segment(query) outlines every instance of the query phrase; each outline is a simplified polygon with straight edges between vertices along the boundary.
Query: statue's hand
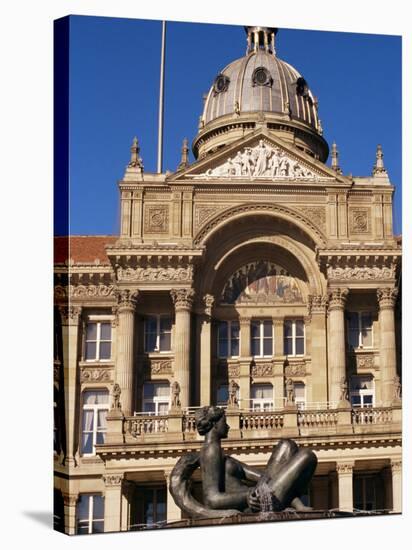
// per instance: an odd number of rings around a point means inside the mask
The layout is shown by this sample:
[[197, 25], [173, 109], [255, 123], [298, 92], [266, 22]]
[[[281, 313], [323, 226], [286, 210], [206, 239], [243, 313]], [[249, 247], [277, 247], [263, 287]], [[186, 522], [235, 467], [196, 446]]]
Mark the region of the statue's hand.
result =
[[247, 496], [247, 502], [249, 507], [252, 511], [253, 512], [258, 512], [261, 510], [261, 506], [259, 497], [254, 487], [249, 492]]

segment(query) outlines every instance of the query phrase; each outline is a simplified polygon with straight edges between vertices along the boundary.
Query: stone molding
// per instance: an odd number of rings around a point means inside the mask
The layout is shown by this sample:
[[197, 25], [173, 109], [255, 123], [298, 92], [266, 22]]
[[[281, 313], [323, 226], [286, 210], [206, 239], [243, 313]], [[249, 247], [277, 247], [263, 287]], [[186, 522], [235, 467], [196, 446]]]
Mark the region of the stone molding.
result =
[[182, 310], [190, 311], [192, 307], [194, 299], [195, 293], [194, 289], [190, 288], [186, 289], [185, 287], [181, 289], [171, 289], [170, 294], [176, 311], [184, 311]]
[[333, 288], [328, 291], [328, 305], [329, 311], [338, 310], [344, 310], [349, 292], [348, 288]]
[[112, 382], [112, 368], [107, 368], [81, 367], [80, 374], [80, 380], [82, 383], [95, 382]]
[[124, 474], [122, 473], [120, 474], [104, 474], [103, 473], [102, 478], [106, 487], [120, 487], [124, 478]]
[[306, 376], [307, 374], [306, 364], [304, 362], [300, 362], [302, 363], [289, 364], [284, 367], [284, 374], [289, 377], [292, 376]]
[[398, 292], [398, 288], [377, 288], [377, 295], [379, 306], [381, 310], [386, 309], [393, 309], [396, 303]]
[[170, 281], [177, 282], [191, 282], [193, 279], [194, 268], [192, 264], [186, 267], [177, 267], [179, 268], [171, 267], [162, 268], [144, 267], [133, 268], [129, 267], [125, 268], [118, 266], [116, 269], [116, 276], [118, 281], [159, 282], [166, 282]]
[[126, 289], [122, 290], [117, 290], [116, 295], [117, 295], [118, 303], [117, 314], [128, 311], [133, 312], [135, 311], [138, 298], [139, 294], [139, 290], [133, 290]]
[[172, 359], [150, 359], [149, 361], [149, 365], [151, 374], [172, 374], [173, 368], [172, 370], [173, 364], [173, 363]]

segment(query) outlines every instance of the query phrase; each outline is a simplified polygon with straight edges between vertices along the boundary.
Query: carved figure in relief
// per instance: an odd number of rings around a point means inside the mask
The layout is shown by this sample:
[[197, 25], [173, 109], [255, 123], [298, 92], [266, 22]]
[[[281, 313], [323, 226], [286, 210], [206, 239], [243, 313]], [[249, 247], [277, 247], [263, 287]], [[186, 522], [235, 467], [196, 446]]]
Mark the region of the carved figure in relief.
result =
[[247, 175], [251, 177], [253, 172], [254, 162], [252, 155], [252, 151], [251, 148], [246, 147], [242, 156], [242, 174]]
[[[282, 439], [273, 449], [267, 465], [263, 471], [254, 468], [230, 456], [225, 455], [221, 447], [221, 440], [227, 438], [229, 430], [224, 409], [212, 406], [205, 406], [196, 411], [196, 425], [198, 433], [205, 436], [200, 452], [187, 453], [178, 461], [171, 474], [170, 481], [170, 492], [178, 506], [191, 517], [219, 518], [233, 516], [242, 512], [251, 513], [263, 511], [281, 511], [290, 506], [298, 511], [312, 510], [303, 504], [301, 497], [306, 491], [317, 464], [317, 457], [311, 450], [301, 448], [291, 439]], [[202, 473], [203, 505], [193, 497], [190, 490], [190, 480], [193, 473], [199, 466]]]
[[120, 409], [121, 407], [120, 401], [121, 389], [119, 384], [115, 383], [113, 387], [112, 394], [113, 399], [112, 408], [115, 409]]
[[348, 389], [348, 382], [345, 376], [341, 378], [340, 387], [340, 401], [348, 401], [349, 396]]
[[401, 386], [400, 377], [397, 375], [396, 375], [393, 380], [393, 387], [394, 401], [400, 401], [401, 399]]
[[240, 151], [238, 151], [238, 152], [234, 159], [233, 158], [234, 171], [234, 175], [237, 176], [241, 176], [242, 174], [242, 170], [243, 160]]
[[237, 405], [238, 401], [237, 398], [237, 394], [239, 387], [237, 383], [232, 379], [229, 383], [228, 394], [228, 405], [233, 406]]
[[171, 406], [174, 407], [180, 407], [181, 404], [180, 399], [180, 393], [181, 389], [179, 383], [176, 381], [174, 381], [171, 387], [171, 394], [172, 399], [171, 400]]
[[287, 379], [285, 384], [286, 394], [286, 398], [288, 403], [293, 403], [295, 399], [294, 390], [294, 385], [293, 380], [289, 378], [290, 379]]
[[267, 162], [271, 152], [266, 146], [261, 139], [258, 146], [255, 150], [254, 153], [255, 167], [253, 175], [255, 176], [259, 176], [263, 175], [266, 171], [267, 167]]

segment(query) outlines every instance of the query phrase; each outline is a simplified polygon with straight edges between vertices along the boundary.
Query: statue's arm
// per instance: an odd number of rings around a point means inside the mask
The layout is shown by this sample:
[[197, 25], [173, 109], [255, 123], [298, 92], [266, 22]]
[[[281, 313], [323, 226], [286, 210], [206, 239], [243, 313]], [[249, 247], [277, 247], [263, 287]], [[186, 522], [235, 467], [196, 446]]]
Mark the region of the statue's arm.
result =
[[209, 448], [201, 453], [201, 464], [203, 484], [203, 488], [204, 504], [214, 509], [224, 509], [233, 508], [241, 510], [247, 507], [247, 496], [249, 492], [249, 488], [245, 487], [242, 491], [230, 493], [221, 492], [219, 486], [219, 481], [224, 475], [224, 463], [220, 454], [215, 449]]
[[232, 457], [228, 457], [227, 460], [233, 461], [235, 463], [239, 465], [242, 469], [244, 473], [245, 477], [245, 479], [249, 481], [258, 482], [262, 475], [262, 472], [257, 469], [250, 466]]

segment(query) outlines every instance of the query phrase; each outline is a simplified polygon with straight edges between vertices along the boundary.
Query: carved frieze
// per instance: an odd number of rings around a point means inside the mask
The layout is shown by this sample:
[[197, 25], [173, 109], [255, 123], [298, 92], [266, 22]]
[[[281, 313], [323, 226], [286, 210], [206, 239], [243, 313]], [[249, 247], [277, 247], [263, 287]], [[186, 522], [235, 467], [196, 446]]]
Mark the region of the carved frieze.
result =
[[327, 274], [329, 279], [347, 280], [377, 280], [394, 278], [396, 269], [395, 264], [390, 267], [357, 267], [359, 266], [351, 267], [333, 267], [329, 266], [327, 269]]
[[324, 231], [326, 228], [326, 212], [324, 207], [318, 206], [305, 206], [299, 208], [299, 211], [309, 218], [310, 220]]
[[145, 233], [168, 233], [169, 229], [169, 206], [159, 206], [146, 206], [145, 210], [144, 229]]
[[353, 468], [353, 463], [337, 463], [336, 466], [336, 470], [340, 475], [343, 474], [348, 474], [346, 475], [352, 474]]
[[150, 370], [151, 374], [172, 374], [172, 360], [170, 359], [151, 359], [150, 362]]
[[285, 376], [306, 376], [307, 372], [305, 363], [298, 363], [294, 364], [289, 364], [285, 366], [284, 372]]
[[255, 377], [266, 377], [273, 376], [273, 364], [271, 363], [259, 363], [257, 364], [253, 364], [251, 368], [251, 375]]
[[350, 214], [349, 218], [350, 220], [350, 233], [368, 233], [370, 230], [370, 209], [366, 208], [354, 208], [349, 210]]
[[228, 364], [228, 377], [231, 378], [235, 378], [240, 376], [240, 366], [237, 364]]
[[71, 285], [65, 286], [57, 285], [54, 289], [54, 296], [55, 300], [70, 298], [105, 298], [113, 296], [115, 291], [115, 288], [113, 284], [107, 285], [102, 284], [96, 285], [93, 284], [89, 285], [84, 285], [80, 284], [78, 285]]
[[193, 266], [191, 265], [185, 267], [179, 267], [175, 268], [173, 267], [162, 268], [142, 267], [132, 268], [130, 267], [124, 268], [120, 266], [116, 268], [116, 276], [119, 281], [158, 282], [166, 282], [170, 281], [179, 282], [191, 282], [193, 279]]
[[80, 374], [80, 380], [82, 383], [93, 382], [110, 382], [112, 379], [112, 371], [106, 367], [104, 368], [82, 367]]
[[356, 364], [358, 370], [366, 369], [368, 370], [375, 369], [374, 354], [369, 354], [371, 355], [356, 355]]
[[334, 179], [322, 176], [297, 158], [293, 158], [283, 150], [276, 146], [273, 146], [261, 140], [255, 147], [246, 147], [238, 151], [233, 158], [229, 158], [222, 164], [212, 169], [208, 169], [201, 177], [235, 178], [237, 177], [242, 178], [246, 177], [255, 179], [288, 180], [307, 180]]

